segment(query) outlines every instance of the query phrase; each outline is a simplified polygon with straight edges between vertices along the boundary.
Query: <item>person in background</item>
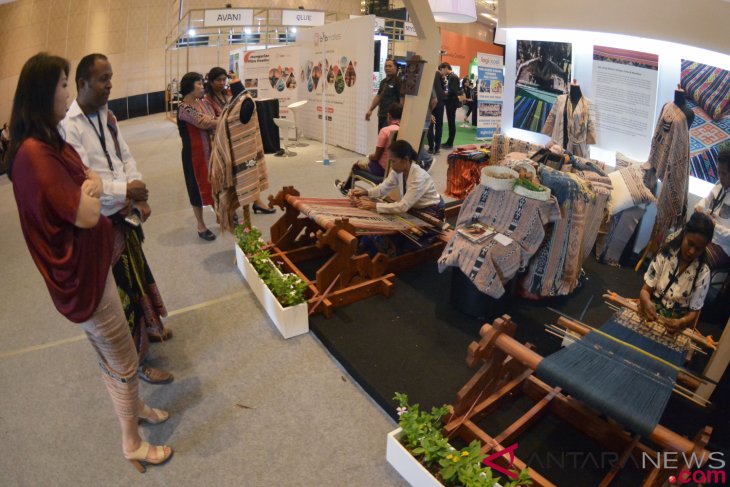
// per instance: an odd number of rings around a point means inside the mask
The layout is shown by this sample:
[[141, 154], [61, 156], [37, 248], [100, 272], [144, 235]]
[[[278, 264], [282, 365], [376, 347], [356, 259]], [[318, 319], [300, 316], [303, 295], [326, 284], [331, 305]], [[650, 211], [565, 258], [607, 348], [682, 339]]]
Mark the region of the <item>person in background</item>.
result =
[[712, 219], [715, 225], [714, 235], [711, 243], [707, 247], [706, 252], [708, 264], [711, 270], [730, 267], [730, 144], [724, 144], [718, 152], [717, 162], [718, 172], [718, 181], [709, 194], [695, 207], [695, 211], [705, 213]]
[[458, 76], [453, 73], [451, 65], [445, 62], [439, 65], [439, 69], [444, 80], [445, 104], [449, 134], [446, 142], [441, 146], [445, 148], [452, 148], [454, 143], [456, 132], [456, 112], [460, 103], [460, 84]]
[[385, 61], [384, 68], [386, 76], [381, 82], [378, 91], [365, 115], [365, 120], [369, 121], [373, 111], [377, 106], [378, 126], [378, 133], [387, 123], [387, 112], [390, 106], [395, 103], [404, 104], [405, 97], [401, 95], [401, 81], [397, 74], [397, 67], [395, 61], [389, 58]]
[[148, 190], [137, 167], [136, 163], [120, 131], [115, 117], [107, 105], [112, 86], [112, 67], [105, 55], [96, 53], [85, 56], [78, 65], [75, 77], [78, 95], [61, 123], [66, 142], [72, 145], [87, 166], [100, 176], [103, 186], [101, 198], [102, 214], [110, 219], [114, 232], [113, 273], [139, 357], [139, 377], [149, 383], [162, 384], [172, 382], [173, 376], [169, 372], [143, 365], [148, 357], [149, 341], [161, 341], [172, 337], [172, 332], [163, 326], [162, 319], [167, 312], [142, 248], [144, 236], [140, 225], [152, 214], [148, 201]]
[[60, 313], [74, 323], [79, 323], [97, 354], [102, 377], [110, 396], [121, 428], [123, 455], [142, 473], [146, 464], [158, 465], [167, 461], [174, 451], [168, 446], [154, 446], [141, 439], [138, 428], [139, 419], [156, 425], [167, 420], [168, 413], [145, 404], [139, 396], [137, 370], [137, 355], [110, 268], [112, 258], [113, 236], [110, 221], [101, 214], [102, 181], [96, 173], [86, 167], [73, 147], [64, 141], [57, 126], [65, 116], [68, 104], [68, 61], [57, 56], [40, 53], [30, 58], [21, 70], [13, 102], [10, 128], [9, 169], [21, 227], [29, 251], [46, 284], [53, 303]]
[[432, 119], [427, 132], [428, 149], [428, 153], [436, 155], [440, 153], [441, 141], [443, 129], [443, 124], [444, 104], [446, 96], [444, 89], [443, 75], [439, 69], [434, 74], [434, 79], [432, 89], [432, 98], [434, 94], [436, 98], [436, 105], [431, 108]]
[[197, 231], [199, 238], [208, 241], [213, 241], [216, 237], [206, 226], [203, 217], [203, 206], [213, 204], [211, 187], [209, 182], [208, 163], [210, 155], [210, 147], [211, 135], [217, 124], [218, 120], [211, 105], [202, 99], [204, 95], [203, 76], [195, 71], [184, 74], [180, 82], [180, 93], [183, 98], [178, 108], [177, 117], [177, 123], [180, 136], [182, 140], [182, 162], [188, 195], [197, 223]]
[[[384, 177], [388, 166], [388, 153], [387, 148], [390, 143], [391, 134], [400, 129], [400, 122], [403, 107], [398, 103], [394, 103], [388, 108], [387, 117], [388, 124], [379, 131], [379, 133], [374, 153], [370, 154], [366, 160], [356, 162], [351, 169], [358, 169], [363, 171], [367, 171], [375, 176], [380, 177]], [[336, 189], [345, 195], [352, 189], [353, 180], [351, 172], [347, 180], [343, 181], [338, 179], [334, 181]]]
[[670, 237], [650, 264], [644, 276], [644, 284], [639, 296], [639, 313], [648, 321], [657, 321], [661, 315], [668, 333], [674, 334], [692, 325], [695, 321], [704, 302], [710, 284], [710, 270], [706, 262], [705, 248], [713, 240], [714, 224], [711, 218], [705, 214], [697, 212], [693, 214], [682, 230]]

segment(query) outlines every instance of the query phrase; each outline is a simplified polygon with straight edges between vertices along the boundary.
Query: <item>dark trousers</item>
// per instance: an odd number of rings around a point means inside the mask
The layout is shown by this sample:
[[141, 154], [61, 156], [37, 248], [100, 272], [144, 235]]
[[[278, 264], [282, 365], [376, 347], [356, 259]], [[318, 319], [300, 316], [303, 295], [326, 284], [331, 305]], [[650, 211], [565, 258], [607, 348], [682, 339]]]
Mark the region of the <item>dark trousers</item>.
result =
[[447, 118], [448, 128], [449, 135], [445, 145], [453, 145], [456, 133], [456, 120], [457, 102], [446, 102], [446, 114]]
[[378, 116], [378, 134], [379, 134], [381, 129], [387, 126], [387, 115], [385, 116]]
[[432, 114], [435, 118], [435, 123], [431, 123], [428, 130], [427, 137], [429, 149], [436, 151], [440, 149], [443, 129], [443, 114], [444, 106], [443, 102], [439, 102], [433, 110]]

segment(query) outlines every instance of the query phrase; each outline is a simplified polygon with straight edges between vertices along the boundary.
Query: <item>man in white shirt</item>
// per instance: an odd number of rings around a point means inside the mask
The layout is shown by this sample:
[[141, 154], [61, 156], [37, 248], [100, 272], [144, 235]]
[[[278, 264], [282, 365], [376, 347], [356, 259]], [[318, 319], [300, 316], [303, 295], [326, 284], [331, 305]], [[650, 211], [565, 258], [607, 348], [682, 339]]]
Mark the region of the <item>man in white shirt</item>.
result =
[[695, 211], [704, 212], [710, 216], [715, 224], [715, 229], [713, 239], [706, 249], [708, 266], [712, 269], [730, 267], [730, 145], [725, 145], [718, 152], [717, 164], [718, 170], [718, 181], [709, 194], [695, 207]]
[[[147, 201], [148, 191], [129, 149], [118, 129], [116, 119], [107, 106], [111, 88], [112, 70], [111, 65], [103, 54], [89, 54], [81, 60], [76, 70], [77, 99], [73, 102], [61, 124], [67, 142], [75, 148], [84, 163], [98, 174], [102, 180], [101, 212], [112, 221], [115, 235], [112, 269], [139, 356], [141, 365], [147, 359], [149, 341], [159, 341], [171, 337], [171, 332], [164, 329], [161, 320], [167, 313], [142, 249], [143, 234], [140, 225], [152, 213]], [[151, 367], [140, 365], [138, 372], [140, 378], [150, 383], [165, 384], [173, 380], [171, 373]]]

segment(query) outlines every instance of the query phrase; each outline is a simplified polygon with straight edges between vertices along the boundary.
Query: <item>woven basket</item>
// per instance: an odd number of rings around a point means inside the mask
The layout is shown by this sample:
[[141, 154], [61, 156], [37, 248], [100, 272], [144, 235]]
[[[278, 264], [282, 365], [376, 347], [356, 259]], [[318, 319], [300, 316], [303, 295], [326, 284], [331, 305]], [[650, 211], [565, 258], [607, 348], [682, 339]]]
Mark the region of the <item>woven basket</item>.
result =
[[[518, 176], [518, 173], [511, 169], [503, 166], [485, 166], [481, 172], [481, 183], [491, 189], [501, 191], [513, 190], [515, 182]], [[495, 177], [497, 175], [506, 175], [510, 176], [508, 179]]]
[[519, 185], [514, 185], [514, 191], [515, 193], [528, 198], [535, 199], [541, 201], [547, 201], [550, 199], [551, 193], [550, 189], [544, 186], [543, 185], [544, 191], [535, 191], [528, 189], [523, 186]]

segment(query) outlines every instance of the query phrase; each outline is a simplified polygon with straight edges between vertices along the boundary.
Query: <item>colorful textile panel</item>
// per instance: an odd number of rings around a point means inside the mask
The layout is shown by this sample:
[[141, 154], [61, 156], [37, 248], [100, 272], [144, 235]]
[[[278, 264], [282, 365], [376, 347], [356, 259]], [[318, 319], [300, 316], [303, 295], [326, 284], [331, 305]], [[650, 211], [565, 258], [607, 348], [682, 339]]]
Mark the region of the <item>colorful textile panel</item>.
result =
[[681, 77], [681, 84], [687, 94], [697, 102], [715, 121], [719, 121], [727, 111], [730, 105], [730, 72], [719, 68], [683, 59], [681, 63], [682, 68]]
[[513, 127], [540, 133], [547, 117], [551, 110], [555, 100], [550, 101], [540, 94], [528, 89], [518, 87], [516, 90], [514, 108]]

